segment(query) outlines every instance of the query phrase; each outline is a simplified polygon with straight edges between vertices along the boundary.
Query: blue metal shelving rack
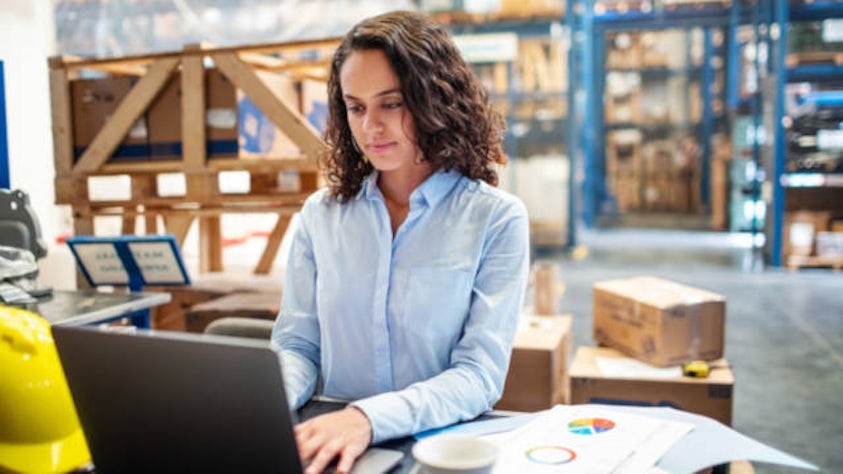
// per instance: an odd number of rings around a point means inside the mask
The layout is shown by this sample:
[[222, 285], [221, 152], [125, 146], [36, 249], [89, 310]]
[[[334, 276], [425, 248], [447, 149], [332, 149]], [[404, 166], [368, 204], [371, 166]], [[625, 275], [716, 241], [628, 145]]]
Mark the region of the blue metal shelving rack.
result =
[[6, 112], [5, 90], [4, 69], [4, 63], [0, 59], [0, 188], [10, 189], [10, 183], [7, 125]]
[[[832, 0], [817, 0], [809, 3], [775, 0], [772, 9], [773, 23], [778, 25], [779, 36], [773, 57], [773, 65], [777, 80], [773, 100], [773, 115], [775, 119], [773, 125], [774, 144], [772, 170], [772, 218], [770, 250], [770, 263], [774, 266], [782, 266], [783, 231], [785, 203], [785, 190], [787, 186], [809, 187], [840, 186], [843, 179], [840, 175], [822, 176], [793, 176], [786, 173], [787, 148], [783, 120], [786, 114], [785, 105], [785, 90], [788, 83], [795, 82], [819, 82], [836, 81], [843, 82], [843, 66], [830, 64], [787, 67], [786, 60], [788, 40], [788, 22], [813, 21], [843, 18], [843, 2]], [[825, 93], [818, 98], [827, 100], [843, 95], [839, 93]]]
[[[652, 9], [645, 11], [638, 10], [594, 12], [594, 0], [588, 0], [580, 13], [579, 34], [586, 39], [582, 49], [583, 60], [581, 78], [586, 100], [584, 122], [589, 125], [582, 131], [582, 145], [585, 162], [582, 203], [582, 215], [584, 226], [593, 226], [603, 204], [609, 197], [604, 177], [605, 153], [603, 142], [607, 128], [603, 121], [604, 80], [606, 71], [603, 59], [605, 52], [605, 33], [609, 31], [682, 29], [703, 28], [704, 38], [704, 64], [698, 68], [688, 67], [680, 71], [666, 69], [642, 70], [642, 74], [659, 75], [682, 74], [700, 78], [702, 84], [712, 84], [715, 72], [709, 58], [713, 55], [712, 32], [714, 28], [723, 28], [729, 37], [734, 35], [732, 25], [737, 23], [741, 15], [738, 6], [726, 7], [715, 3]], [[701, 200], [706, 204], [709, 200], [709, 175], [708, 170], [711, 157], [710, 139], [715, 130], [716, 118], [712, 109], [712, 96], [709, 87], [701, 87], [702, 117], [697, 129], [702, 149], [700, 192]], [[726, 91], [731, 88], [728, 76]]]

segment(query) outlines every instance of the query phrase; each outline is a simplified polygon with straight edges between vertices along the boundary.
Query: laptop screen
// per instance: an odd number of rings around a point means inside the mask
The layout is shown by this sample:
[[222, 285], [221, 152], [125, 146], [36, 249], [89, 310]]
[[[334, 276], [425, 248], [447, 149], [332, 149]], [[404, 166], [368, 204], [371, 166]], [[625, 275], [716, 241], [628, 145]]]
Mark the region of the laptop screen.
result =
[[292, 427], [294, 422], [286, 400], [279, 360], [266, 341], [155, 331], [121, 333], [86, 327], [53, 327], [54, 339], [91, 453], [97, 473], [156, 472], [175, 469], [185, 472], [302, 472]]

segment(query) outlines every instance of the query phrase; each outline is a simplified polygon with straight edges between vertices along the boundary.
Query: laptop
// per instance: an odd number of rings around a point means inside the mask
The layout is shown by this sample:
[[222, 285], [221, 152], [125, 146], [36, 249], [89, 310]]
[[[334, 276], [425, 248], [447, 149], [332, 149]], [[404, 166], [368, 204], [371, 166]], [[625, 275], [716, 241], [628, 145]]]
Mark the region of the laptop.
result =
[[[54, 326], [52, 330], [57, 349], [97, 473], [158, 472], [176, 469], [180, 472], [303, 472], [293, 432], [296, 415], [288, 410], [279, 358], [265, 340], [148, 330], [116, 331], [92, 327], [69, 327]], [[371, 449], [355, 465], [355, 472], [385, 472], [398, 463], [404, 455], [400, 451]]]

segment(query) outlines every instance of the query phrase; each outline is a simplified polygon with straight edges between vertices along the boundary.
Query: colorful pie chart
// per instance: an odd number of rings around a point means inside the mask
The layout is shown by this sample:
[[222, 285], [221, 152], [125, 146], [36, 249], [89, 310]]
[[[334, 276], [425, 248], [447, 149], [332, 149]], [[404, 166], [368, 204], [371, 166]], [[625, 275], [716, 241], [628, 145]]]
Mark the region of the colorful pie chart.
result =
[[527, 449], [524, 453], [527, 459], [535, 463], [547, 465], [559, 465], [567, 463], [574, 460], [577, 456], [575, 452], [568, 448], [560, 446], [538, 446]]
[[602, 418], [583, 418], [571, 421], [568, 425], [568, 428], [571, 433], [582, 435], [593, 435], [609, 431], [615, 427], [615, 423], [610, 420]]

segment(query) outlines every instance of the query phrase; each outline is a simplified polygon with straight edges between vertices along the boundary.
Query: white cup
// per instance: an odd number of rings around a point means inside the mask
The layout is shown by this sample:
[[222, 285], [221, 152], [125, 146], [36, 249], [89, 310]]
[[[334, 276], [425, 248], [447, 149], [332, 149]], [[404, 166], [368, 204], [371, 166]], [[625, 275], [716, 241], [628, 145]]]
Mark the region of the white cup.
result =
[[491, 472], [498, 455], [498, 447], [492, 442], [473, 437], [445, 434], [422, 439], [415, 444], [412, 450], [413, 456], [418, 464], [418, 474], [487, 474]]

